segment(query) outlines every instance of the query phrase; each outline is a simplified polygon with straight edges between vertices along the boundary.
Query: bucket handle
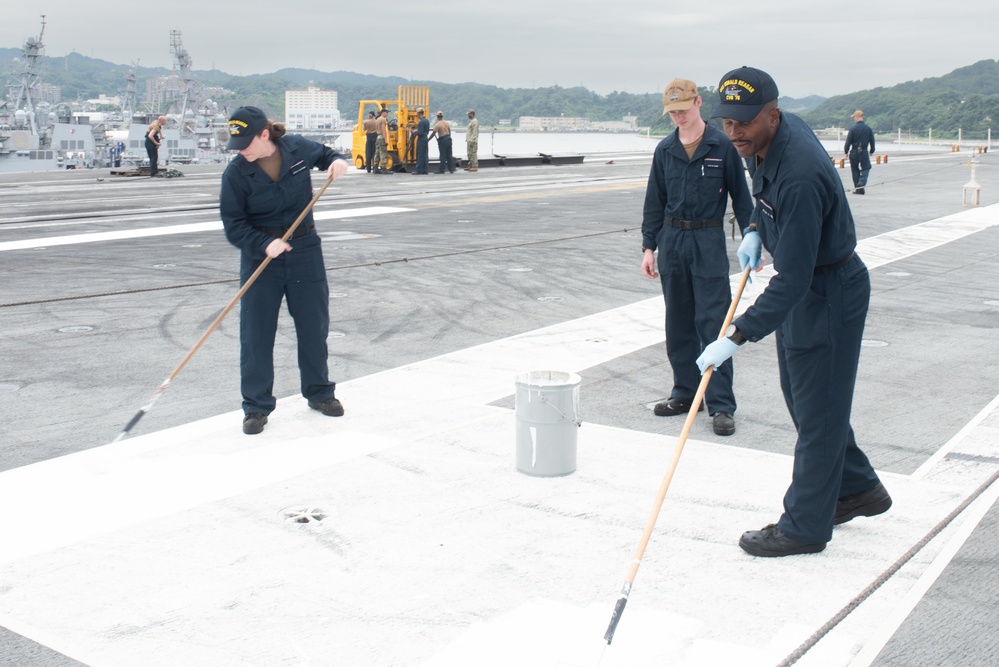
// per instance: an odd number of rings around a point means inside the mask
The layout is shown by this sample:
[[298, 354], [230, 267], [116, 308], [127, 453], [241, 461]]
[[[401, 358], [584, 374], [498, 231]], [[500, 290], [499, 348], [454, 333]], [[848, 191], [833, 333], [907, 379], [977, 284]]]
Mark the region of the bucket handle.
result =
[[581, 420], [577, 419], [568, 419], [564, 413], [554, 404], [546, 398], [544, 394], [538, 394], [538, 399], [547, 404], [559, 414], [563, 421], [569, 421], [575, 423], [576, 427], [581, 427]]

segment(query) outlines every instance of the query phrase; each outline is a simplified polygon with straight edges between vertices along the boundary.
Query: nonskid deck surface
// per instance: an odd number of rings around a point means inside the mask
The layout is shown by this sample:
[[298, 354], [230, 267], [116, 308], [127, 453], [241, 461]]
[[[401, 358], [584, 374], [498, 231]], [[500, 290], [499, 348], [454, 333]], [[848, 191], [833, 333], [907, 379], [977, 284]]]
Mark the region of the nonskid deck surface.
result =
[[[6, 413], [0, 477], [0, 649], [18, 664], [163, 665], [516, 665], [778, 664], [818, 630], [828, 630], [798, 664], [944, 664], [951, 655], [990, 655], [989, 639], [960, 618], [995, 618], [995, 572], [974, 555], [995, 551], [995, 484], [941, 530], [941, 523], [996, 472], [999, 210], [989, 204], [999, 183], [989, 156], [977, 168], [984, 206], [961, 207], [967, 156], [896, 156], [874, 170], [866, 195], [850, 198], [874, 288], [854, 407], [853, 428], [896, 501], [889, 514], [843, 524], [822, 554], [774, 560], [751, 558], [735, 545], [741, 532], [776, 520], [790, 473], [793, 430], [780, 396], [772, 339], [746, 347], [736, 358], [737, 434], [715, 437], [705, 416], [696, 421], [611, 647], [602, 638], [683, 421], [652, 416], [651, 406], [669, 393], [660, 286], [640, 276], [640, 218], [649, 161], [635, 158], [431, 176], [348, 174], [316, 206], [331, 288], [331, 366], [347, 416], [333, 420], [308, 409], [299, 395], [292, 323], [283, 315], [275, 355], [279, 404], [262, 436], [242, 436], [238, 408], [238, 312], [225, 321], [127, 440], [108, 444], [235, 293], [238, 257], [216, 224], [218, 171], [191, 167], [183, 179], [117, 181], [99, 174], [42, 174], [1, 181], [0, 253], [5, 269], [2, 394]], [[564, 477], [531, 477], [515, 467], [514, 381], [523, 370], [576, 372], [582, 377], [577, 471]], [[744, 293], [743, 308], [765, 287], [765, 270]], [[912, 548], [938, 529], [937, 536], [912, 556]]]

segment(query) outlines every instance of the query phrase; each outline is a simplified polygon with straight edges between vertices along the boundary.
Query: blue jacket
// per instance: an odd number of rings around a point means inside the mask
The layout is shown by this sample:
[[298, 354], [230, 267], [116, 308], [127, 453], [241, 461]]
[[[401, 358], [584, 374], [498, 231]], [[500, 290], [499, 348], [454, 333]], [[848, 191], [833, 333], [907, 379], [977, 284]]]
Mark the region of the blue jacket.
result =
[[834, 168], [826, 150], [806, 123], [792, 114], [781, 112], [779, 127], [763, 161], [757, 165], [754, 157], [747, 160], [752, 179], [752, 193], [757, 201], [753, 216], [764, 247], [772, 255], [775, 274], [762, 294], [734, 323], [744, 337], [755, 342], [776, 330], [795, 306], [809, 291], [816, 268], [833, 265], [849, 257], [855, 250], [857, 244], [855, 227], [841, 179]]
[[871, 128], [862, 120], [855, 123], [849, 131], [844, 144], [844, 153], [848, 153], [852, 150], [862, 152], [867, 151], [869, 145], [871, 153], [875, 152], [875, 139], [874, 134]]
[[[226, 168], [222, 176], [220, 199], [220, 213], [227, 239], [252, 259], [264, 259], [266, 248], [275, 238], [259, 228], [288, 228], [311, 201], [313, 194], [310, 172], [313, 168], [327, 170], [334, 160], [344, 157], [331, 148], [297, 135], [285, 135], [276, 140], [282, 160], [278, 181], [274, 182], [257, 164], [245, 160], [241, 155], [237, 155]], [[306, 226], [314, 222], [311, 209], [299, 226]]]
[[415, 132], [418, 139], [427, 142], [427, 138], [430, 130], [430, 125], [429, 120], [425, 117], [419, 119], [417, 127]]
[[666, 217], [684, 220], [706, 220], [723, 218], [730, 194], [740, 228], [744, 231], [750, 222], [752, 202], [746, 182], [743, 162], [726, 136], [714, 127], [707, 125], [702, 139], [692, 159], [688, 158], [676, 130], [658, 144], [654, 153], [643, 212], [642, 233], [642, 244], [644, 248], [656, 250], [657, 238]]

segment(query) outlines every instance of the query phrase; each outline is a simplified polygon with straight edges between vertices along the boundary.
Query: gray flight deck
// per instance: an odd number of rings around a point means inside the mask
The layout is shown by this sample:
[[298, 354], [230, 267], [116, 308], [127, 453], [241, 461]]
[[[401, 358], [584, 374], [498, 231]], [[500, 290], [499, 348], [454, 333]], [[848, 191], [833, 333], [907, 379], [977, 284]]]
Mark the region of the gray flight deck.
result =
[[[0, 176], [0, 434], [0, 666], [344, 665], [354, 667], [740, 665], [989, 665], [999, 653], [999, 537], [999, 273], [999, 172], [993, 152], [976, 157], [981, 206], [963, 206], [962, 187], [973, 175], [966, 152], [894, 152], [873, 170], [866, 196], [848, 195], [874, 286], [854, 405], [854, 430], [896, 502], [888, 514], [840, 525], [824, 553], [778, 559], [753, 558], [736, 546], [740, 534], [778, 519], [795, 437], [779, 390], [773, 338], [743, 347], [735, 356], [736, 435], [716, 437], [704, 412], [695, 421], [612, 645], [602, 640], [684, 421], [654, 416], [650, 407], [670, 393], [660, 286], [640, 275], [640, 221], [650, 154], [589, 155], [583, 164], [493, 168], [447, 175], [371, 175], [353, 170], [332, 185], [315, 208], [331, 287], [330, 366], [347, 415], [335, 420], [308, 409], [299, 392], [293, 325], [283, 314], [275, 350], [277, 408], [261, 436], [240, 433], [237, 307], [124, 440], [111, 443], [237, 292], [238, 254], [219, 229], [217, 202], [220, 166], [187, 166], [181, 179], [126, 178], [99, 171], [11, 174]], [[533, 477], [516, 470], [515, 378], [529, 370], [558, 370], [581, 375], [577, 470], [563, 477]], [[771, 276], [769, 265], [746, 290], [739, 308], [749, 305]]]

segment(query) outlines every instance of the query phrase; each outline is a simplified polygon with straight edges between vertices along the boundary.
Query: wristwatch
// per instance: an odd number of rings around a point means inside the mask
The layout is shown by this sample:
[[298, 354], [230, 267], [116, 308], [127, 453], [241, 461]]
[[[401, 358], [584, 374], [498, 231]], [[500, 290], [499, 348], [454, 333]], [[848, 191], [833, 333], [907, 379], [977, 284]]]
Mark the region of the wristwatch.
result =
[[747, 340], [734, 324], [730, 324], [726, 332], [726, 335], [728, 339], [738, 346], [743, 345]]

